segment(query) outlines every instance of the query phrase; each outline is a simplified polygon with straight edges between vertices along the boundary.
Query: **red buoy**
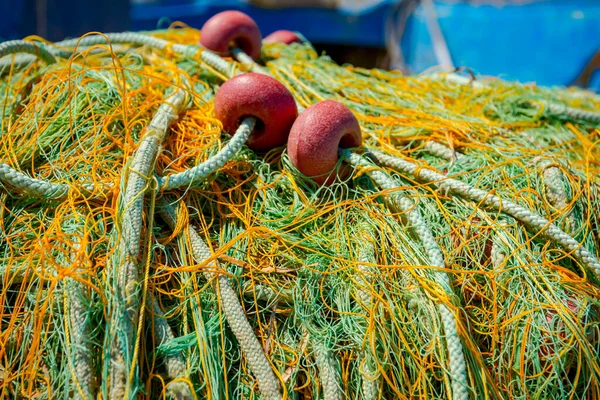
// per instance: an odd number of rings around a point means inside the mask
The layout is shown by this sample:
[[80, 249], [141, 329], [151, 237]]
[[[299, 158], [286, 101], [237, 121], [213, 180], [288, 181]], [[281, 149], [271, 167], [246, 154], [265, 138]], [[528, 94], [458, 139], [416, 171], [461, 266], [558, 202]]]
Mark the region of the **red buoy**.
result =
[[310, 177], [318, 184], [329, 184], [333, 182], [335, 176], [329, 176], [339, 159], [338, 148], [349, 148], [362, 146], [362, 138], [358, 121], [352, 112], [342, 104], [331, 100], [327, 100], [313, 105], [305, 110], [297, 119], [293, 125], [288, 140], [288, 154], [292, 163], [300, 172]]
[[254, 130], [247, 143], [250, 148], [259, 151], [265, 151], [285, 144], [287, 140], [291, 127], [297, 117], [297, 106], [291, 93], [285, 86], [275, 79], [267, 75], [252, 73], [247, 73], [236, 76], [224, 83], [217, 92], [214, 104], [216, 117], [222, 122], [225, 131], [233, 135], [244, 118], [252, 116], [258, 119]]
[[294, 43], [302, 43], [302, 41], [298, 35], [292, 31], [284, 30], [279, 30], [272, 33], [263, 39], [263, 43], [283, 43], [287, 45]]
[[200, 44], [207, 49], [223, 55], [228, 55], [231, 43], [242, 50], [256, 61], [260, 58], [262, 37], [259, 29], [254, 20], [247, 15], [239, 11], [226, 11], [217, 14], [210, 18], [204, 25], [201, 31]]

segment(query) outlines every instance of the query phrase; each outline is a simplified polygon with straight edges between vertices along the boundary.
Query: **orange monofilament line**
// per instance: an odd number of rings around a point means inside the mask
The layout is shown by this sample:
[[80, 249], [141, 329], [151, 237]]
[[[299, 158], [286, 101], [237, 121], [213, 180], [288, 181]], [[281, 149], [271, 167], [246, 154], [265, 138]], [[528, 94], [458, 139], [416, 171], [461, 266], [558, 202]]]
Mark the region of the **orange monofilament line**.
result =
[[[437, 306], [442, 303], [453, 313], [465, 355], [471, 398], [584, 398], [599, 392], [600, 291], [593, 273], [574, 254], [504, 211], [456, 195], [438, 183], [424, 182], [414, 175], [372, 164], [352, 170], [329, 187], [320, 187], [294, 169], [284, 147], [258, 154], [245, 147], [201, 183], [168, 192], [148, 186], [158, 201], [154, 208], [146, 195], [138, 273], [148, 270], [146, 296], [157, 300], [162, 316], [147, 303], [138, 345], [138, 371], [130, 374], [149, 400], [174, 395], [179, 383], [192, 387], [197, 398], [247, 398], [257, 391], [256, 382], [215, 291], [216, 279], [206, 281], [206, 272], [227, 277], [268, 360], [290, 396], [312, 397], [323, 392], [317, 351], [326, 351], [340, 390], [347, 398], [452, 398], [447, 344]], [[166, 97], [182, 87], [189, 95], [189, 107], [174, 121], [160, 147], [151, 178], [183, 172], [203, 162], [225, 146], [231, 136], [214, 116], [213, 97], [225, 78], [198, 60], [178, 55], [173, 44], [197, 45], [201, 32], [177, 22], [167, 30], [147, 33], [173, 43], [165, 50], [122, 44], [80, 48], [77, 56], [46, 66], [39, 62], [5, 71], [0, 80], [2, 111], [0, 161], [32, 177], [73, 187], [59, 200], [28, 197], [6, 184], [0, 190], [0, 397], [68, 398], [86, 389], [81, 368], [93, 375], [90, 398], [107, 396], [107, 383], [101, 374], [110, 353], [105, 347], [115, 294], [110, 270], [124, 222], [118, 198], [134, 171], [130, 164], [147, 126]], [[589, 93], [490, 80], [481, 85], [453, 83], [446, 75], [405, 76], [398, 72], [339, 66], [307, 44], [263, 46], [264, 67], [305, 107], [328, 98], [350, 107], [362, 127], [363, 143], [358, 154], [374, 148], [417, 165], [417, 171], [431, 170], [509, 200], [548, 219], [597, 257], [600, 246], [599, 126], [591, 122], [552, 113], [548, 101], [588, 111], [600, 109], [600, 100]], [[393, 195], [410, 199], [442, 251], [443, 265], [433, 265], [408, 212], [394, 208]], [[190, 225], [211, 250], [207, 259], [199, 260], [191, 252]], [[159, 200], [181, 206], [173, 230], [161, 218]], [[380, 192], [369, 176], [374, 170], [386, 173], [398, 187]], [[162, 322], [169, 331], [160, 342], [154, 328]], [[87, 339], [74, 343], [85, 324]], [[442, 273], [448, 276], [448, 288], [435, 277]], [[94, 183], [90, 193], [75, 188]], [[88, 361], [81, 350], [93, 349]]]

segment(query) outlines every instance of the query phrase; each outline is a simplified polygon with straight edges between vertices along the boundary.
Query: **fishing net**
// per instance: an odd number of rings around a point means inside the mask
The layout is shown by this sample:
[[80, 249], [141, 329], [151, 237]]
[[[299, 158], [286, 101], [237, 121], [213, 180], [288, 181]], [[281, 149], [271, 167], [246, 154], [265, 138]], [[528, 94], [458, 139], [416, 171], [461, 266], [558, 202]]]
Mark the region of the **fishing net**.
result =
[[423, 398], [590, 399], [600, 397], [600, 263], [600, 117], [598, 96], [580, 90], [542, 87], [433, 71], [418, 77], [335, 64], [327, 55], [319, 55], [309, 43], [263, 46], [263, 68], [290, 90], [302, 108], [329, 98], [349, 107], [361, 124], [364, 147], [341, 155], [334, 184], [321, 187], [295, 169], [283, 147], [259, 154], [244, 146], [228, 161], [176, 189], [171, 179], [211, 160], [232, 141], [213, 114], [213, 97], [223, 81], [249, 67], [226, 58], [226, 71], [206, 62], [196, 45], [201, 32], [176, 26], [167, 30], [122, 37], [94, 35], [53, 45], [33, 36], [19, 45], [3, 44], [0, 85], [2, 121], [0, 147], [0, 398], [249, 398], [334, 399]]

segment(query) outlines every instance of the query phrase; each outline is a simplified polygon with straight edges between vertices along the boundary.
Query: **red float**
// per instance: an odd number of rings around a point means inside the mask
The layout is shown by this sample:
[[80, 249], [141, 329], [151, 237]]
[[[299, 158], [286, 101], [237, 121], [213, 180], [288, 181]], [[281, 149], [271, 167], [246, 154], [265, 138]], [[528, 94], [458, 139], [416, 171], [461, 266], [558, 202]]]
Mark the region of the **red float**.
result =
[[244, 117], [252, 116], [258, 119], [253, 133], [246, 144], [251, 148], [258, 151], [265, 151], [285, 144], [292, 126], [297, 116], [297, 106], [291, 93], [285, 86], [273, 78], [266, 75], [251, 73], [246, 73], [235, 77], [223, 84], [216, 94], [214, 106], [216, 117], [221, 121], [226, 132], [234, 134]]
[[288, 45], [292, 43], [302, 43], [302, 41], [297, 34], [291, 31], [285, 30], [278, 30], [265, 37], [263, 41], [265, 43], [283, 43]]
[[226, 11], [217, 14], [210, 18], [204, 25], [201, 31], [200, 44], [207, 49], [223, 55], [229, 54], [231, 44], [239, 48], [256, 61], [260, 58], [261, 52], [262, 37], [259, 29], [254, 20], [244, 13], [237, 11]]
[[335, 101], [327, 100], [313, 105], [305, 110], [297, 119], [291, 129], [288, 141], [288, 154], [293, 165], [301, 172], [320, 184], [331, 184], [336, 177], [330, 175], [339, 159], [338, 148], [350, 148], [362, 146], [362, 138], [359, 124], [353, 113], [345, 106]]

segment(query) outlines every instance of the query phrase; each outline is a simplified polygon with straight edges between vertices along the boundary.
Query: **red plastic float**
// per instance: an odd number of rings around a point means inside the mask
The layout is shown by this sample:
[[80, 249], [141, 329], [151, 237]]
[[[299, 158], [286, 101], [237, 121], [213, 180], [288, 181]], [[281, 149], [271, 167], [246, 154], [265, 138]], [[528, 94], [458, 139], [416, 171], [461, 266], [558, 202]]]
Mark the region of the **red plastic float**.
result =
[[262, 37], [259, 29], [254, 20], [247, 15], [239, 11], [226, 11], [217, 14], [210, 18], [204, 25], [201, 31], [200, 44], [207, 49], [223, 55], [229, 54], [230, 46], [232, 44], [240, 49], [256, 61], [260, 58]]
[[291, 129], [288, 141], [288, 154], [292, 163], [300, 172], [310, 177], [318, 184], [331, 184], [336, 178], [330, 174], [338, 161], [338, 148], [350, 148], [362, 146], [362, 138], [359, 124], [353, 113], [345, 106], [335, 101], [327, 100], [313, 105], [305, 110], [297, 119]]
[[284, 30], [279, 30], [272, 33], [263, 39], [263, 43], [283, 43], [288, 45], [292, 43], [302, 43], [302, 41], [298, 35], [292, 31]]
[[214, 104], [216, 117], [221, 121], [226, 132], [233, 135], [243, 119], [252, 116], [258, 119], [254, 131], [248, 140], [247, 145], [254, 150], [263, 151], [286, 144], [291, 127], [298, 115], [296, 104], [292, 95], [285, 86], [270, 76], [253, 73], [245, 73], [237, 76], [225, 82], [217, 92]]

